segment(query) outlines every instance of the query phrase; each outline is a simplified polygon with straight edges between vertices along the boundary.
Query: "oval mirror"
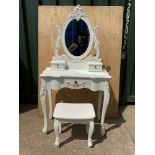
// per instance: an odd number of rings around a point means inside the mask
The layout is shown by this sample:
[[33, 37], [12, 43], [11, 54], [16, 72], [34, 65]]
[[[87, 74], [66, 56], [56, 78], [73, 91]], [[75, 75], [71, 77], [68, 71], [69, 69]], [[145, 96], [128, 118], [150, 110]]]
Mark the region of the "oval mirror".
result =
[[68, 50], [70, 54], [72, 54], [74, 56], [79, 56], [83, 55], [86, 51], [88, 47], [90, 38], [90, 33], [87, 25], [84, 20], [80, 19], [78, 22], [76, 19], [72, 19], [74, 20], [71, 20], [66, 28], [65, 35], [65, 43]]

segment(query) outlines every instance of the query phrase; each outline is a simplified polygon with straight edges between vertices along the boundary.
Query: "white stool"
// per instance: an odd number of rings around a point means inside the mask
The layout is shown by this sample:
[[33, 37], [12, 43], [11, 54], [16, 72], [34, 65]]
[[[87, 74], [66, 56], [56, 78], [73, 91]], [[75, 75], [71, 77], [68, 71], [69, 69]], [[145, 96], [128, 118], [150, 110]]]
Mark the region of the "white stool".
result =
[[[88, 147], [91, 147], [92, 145], [92, 136], [94, 129], [94, 123], [95, 113], [93, 105], [89, 103], [82, 103], [78, 104], [68, 103], [57, 103], [53, 114], [54, 118], [55, 118], [54, 123], [54, 129], [56, 137], [55, 141], [55, 145], [59, 147], [60, 137], [59, 138], [59, 133], [61, 133], [61, 122], [73, 123], [80, 124], [87, 124], [87, 126], [86, 130], [88, 134]], [[88, 130], [88, 125], [89, 127], [89, 133]]]

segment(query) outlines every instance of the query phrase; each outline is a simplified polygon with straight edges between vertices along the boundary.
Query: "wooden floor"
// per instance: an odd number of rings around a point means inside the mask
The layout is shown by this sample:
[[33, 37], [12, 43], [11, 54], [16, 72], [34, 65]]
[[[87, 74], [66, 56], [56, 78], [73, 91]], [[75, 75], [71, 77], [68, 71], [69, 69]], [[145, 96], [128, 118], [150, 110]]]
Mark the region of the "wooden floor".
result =
[[20, 113], [19, 117], [20, 125], [20, 155], [74, 155], [92, 155], [96, 154], [101, 155], [134, 155], [135, 149], [135, 137], [134, 133], [135, 125], [135, 120], [134, 112], [135, 114], [135, 109], [134, 105], [124, 106], [119, 107], [119, 115], [118, 119], [108, 119], [105, 124], [106, 130], [106, 135], [102, 138], [100, 135], [100, 126], [96, 121], [95, 128], [93, 138], [93, 144], [94, 142], [93, 148], [87, 148], [87, 136], [85, 133], [85, 125], [80, 125], [64, 124], [62, 129], [61, 140], [61, 144], [59, 149], [54, 146], [55, 136], [53, 130], [53, 121], [49, 120], [49, 124], [48, 135], [43, 135], [42, 133], [43, 119], [39, 118], [37, 108], [35, 105], [27, 104], [25, 105], [21, 104], [20, 107]]

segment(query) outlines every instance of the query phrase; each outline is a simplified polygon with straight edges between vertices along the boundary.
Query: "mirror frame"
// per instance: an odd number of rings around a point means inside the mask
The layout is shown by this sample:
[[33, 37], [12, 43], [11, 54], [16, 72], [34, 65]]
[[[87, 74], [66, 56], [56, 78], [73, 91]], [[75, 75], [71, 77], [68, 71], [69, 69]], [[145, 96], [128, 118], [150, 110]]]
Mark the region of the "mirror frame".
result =
[[[70, 58], [76, 60], [80, 60], [86, 58], [89, 54], [91, 50], [93, 44], [93, 40], [94, 34], [92, 27], [88, 19], [86, 14], [82, 12], [80, 7], [78, 4], [77, 6], [69, 16], [69, 17], [65, 24], [62, 32], [62, 36], [61, 39], [65, 54]], [[65, 35], [67, 27], [72, 20], [74, 20], [74, 19], [78, 21], [80, 20], [80, 19], [84, 21], [88, 27], [89, 33], [89, 42], [88, 46], [86, 50], [83, 54], [79, 56], [75, 56], [71, 54], [67, 48], [65, 40]]]

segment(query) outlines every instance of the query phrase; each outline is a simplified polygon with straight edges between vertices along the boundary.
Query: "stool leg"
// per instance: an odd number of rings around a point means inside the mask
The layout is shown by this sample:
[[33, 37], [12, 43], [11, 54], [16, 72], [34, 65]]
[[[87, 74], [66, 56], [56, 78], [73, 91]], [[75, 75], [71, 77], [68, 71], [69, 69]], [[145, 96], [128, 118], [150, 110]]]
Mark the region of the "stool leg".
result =
[[91, 140], [94, 129], [94, 121], [92, 121], [89, 123], [89, 127], [88, 140], [88, 147], [92, 147], [92, 138]]
[[59, 132], [61, 135], [61, 121], [59, 121]]
[[59, 143], [60, 139], [59, 134], [59, 122], [56, 118], [54, 121], [54, 129], [56, 138], [55, 141], [55, 145], [59, 147]]

